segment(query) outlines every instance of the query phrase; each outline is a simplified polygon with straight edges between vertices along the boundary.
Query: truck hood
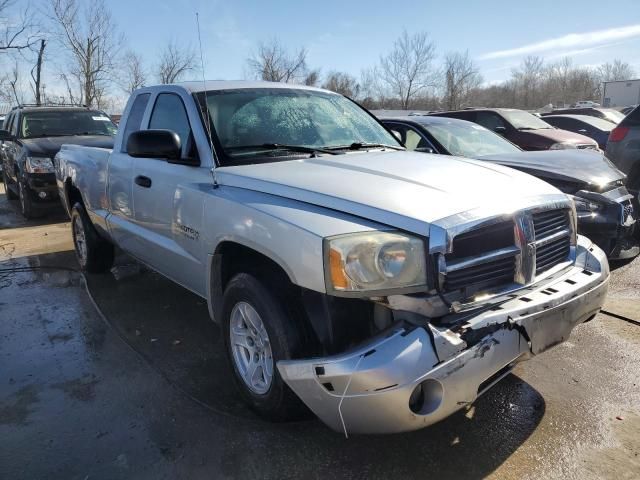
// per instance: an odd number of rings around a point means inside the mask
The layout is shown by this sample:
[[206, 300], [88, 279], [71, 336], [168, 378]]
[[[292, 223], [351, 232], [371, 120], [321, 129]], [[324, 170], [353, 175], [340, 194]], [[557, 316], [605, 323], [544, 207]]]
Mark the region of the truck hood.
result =
[[63, 144], [69, 144], [78, 145], [112, 149], [114, 142], [114, 137], [110, 136], [59, 136], [21, 139], [20, 141], [27, 149], [30, 154], [38, 156], [47, 156], [54, 157], [58, 152]]
[[626, 176], [619, 170], [600, 152], [587, 150], [572, 150], [522, 152], [490, 155], [476, 157], [477, 159], [489, 161], [520, 170], [545, 179], [551, 178], [598, 186], [608, 184], [622, 179]]
[[427, 235], [429, 224], [452, 215], [480, 208], [496, 215], [534, 204], [540, 204], [547, 195], [550, 201], [565, 197], [556, 188], [536, 178], [518, 171], [486, 162], [456, 157], [401, 151], [393, 152], [362, 152], [261, 164], [216, 168], [216, 179], [219, 185], [243, 188], [293, 199], [355, 215], [384, 224]]

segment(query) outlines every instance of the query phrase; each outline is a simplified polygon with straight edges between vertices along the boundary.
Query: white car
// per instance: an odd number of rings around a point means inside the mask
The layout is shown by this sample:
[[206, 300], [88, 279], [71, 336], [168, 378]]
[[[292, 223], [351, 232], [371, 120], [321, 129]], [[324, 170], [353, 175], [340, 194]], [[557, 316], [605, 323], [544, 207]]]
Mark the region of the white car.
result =
[[602, 106], [599, 103], [591, 101], [578, 101], [572, 106], [575, 108], [580, 108], [591, 107], [593, 108]]

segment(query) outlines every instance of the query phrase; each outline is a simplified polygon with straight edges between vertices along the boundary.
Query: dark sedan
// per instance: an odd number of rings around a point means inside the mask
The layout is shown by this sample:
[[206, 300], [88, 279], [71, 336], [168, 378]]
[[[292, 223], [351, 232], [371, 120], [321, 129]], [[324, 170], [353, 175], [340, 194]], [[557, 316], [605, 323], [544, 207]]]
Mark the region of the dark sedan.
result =
[[559, 151], [526, 152], [496, 134], [477, 124], [462, 120], [424, 115], [412, 115], [387, 117], [380, 115], [380, 121], [400, 139], [407, 149], [430, 153], [461, 156], [496, 163], [523, 171], [546, 181], [572, 197], [577, 210], [579, 231], [590, 238], [604, 250], [611, 259], [625, 259], [638, 255], [640, 248], [633, 236], [637, 216], [631, 202], [632, 196], [627, 190], [624, 184], [625, 175], [621, 172], [598, 151], [563, 150]]
[[615, 128], [616, 124], [600, 118], [584, 115], [572, 115], [566, 114], [564, 115], [555, 115], [545, 116], [544, 120], [557, 128], [581, 134], [589, 137], [596, 141], [600, 149], [605, 150], [608, 138], [611, 131]]

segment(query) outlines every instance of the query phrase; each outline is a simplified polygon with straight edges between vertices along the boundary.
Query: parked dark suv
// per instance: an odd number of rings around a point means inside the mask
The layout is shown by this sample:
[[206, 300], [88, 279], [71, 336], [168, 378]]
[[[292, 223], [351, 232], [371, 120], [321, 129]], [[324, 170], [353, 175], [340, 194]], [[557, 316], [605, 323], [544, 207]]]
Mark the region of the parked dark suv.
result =
[[118, 129], [104, 112], [82, 107], [44, 106], [20, 106], [14, 108], [7, 116], [0, 131], [0, 154], [6, 194], [9, 199], [20, 199], [21, 212], [28, 219], [44, 213], [59, 204], [53, 161], [62, 144], [74, 144], [107, 148], [112, 148], [114, 135]]
[[636, 195], [636, 202], [638, 199], [638, 194], [640, 190], [640, 107], [636, 107], [633, 111], [628, 114], [620, 123], [617, 127], [612, 130], [607, 143], [606, 154], [609, 159], [622, 171], [628, 175], [627, 185], [630, 191]]
[[477, 108], [464, 110], [434, 113], [430, 115], [456, 118], [474, 122], [501, 135], [524, 150], [534, 151], [539, 150], [581, 149], [588, 148], [598, 149], [598, 145], [594, 140], [582, 135], [555, 128], [538, 117], [526, 111], [516, 109], [498, 108]]

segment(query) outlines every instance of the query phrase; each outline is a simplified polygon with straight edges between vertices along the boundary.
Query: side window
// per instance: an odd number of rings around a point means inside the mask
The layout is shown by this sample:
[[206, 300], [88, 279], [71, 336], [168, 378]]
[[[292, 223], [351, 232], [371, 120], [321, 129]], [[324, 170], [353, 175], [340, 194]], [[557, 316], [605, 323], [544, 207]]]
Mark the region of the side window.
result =
[[186, 110], [182, 101], [178, 95], [170, 93], [164, 93], [157, 96], [149, 124], [149, 129], [164, 129], [173, 131], [178, 135], [181, 141], [183, 155], [189, 152], [192, 147], [190, 139], [191, 130]]
[[150, 93], [145, 93], [137, 96], [134, 101], [129, 113], [123, 136], [122, 152], [126, 151], [126, 145], [130, 134], [141, 129], [141, 123], [148, 103], [150, 98]]
[[390, 123], [386, 125], [391, 131], [395, 131], [399, 133], [403, 144], [408, 150], [412, 151], [418, 148], [432, 148], [428, 141], [418, 132], [411, 127], [410, 126], [397, 123]]
[[21, 115], [17, 112], [15, 112], [11, 121], [10, 132], [14, 137], [18, 137], [19, 127], [22, 120]]
[[495, 131], [496, 128], [506, 128], [505, 122], [503, 120], [500, 116], [493, 112], [477, 112], [476, 121], [479, 124], [492, 131]]

